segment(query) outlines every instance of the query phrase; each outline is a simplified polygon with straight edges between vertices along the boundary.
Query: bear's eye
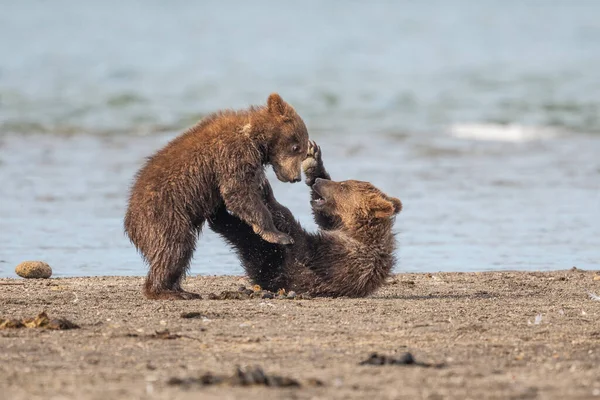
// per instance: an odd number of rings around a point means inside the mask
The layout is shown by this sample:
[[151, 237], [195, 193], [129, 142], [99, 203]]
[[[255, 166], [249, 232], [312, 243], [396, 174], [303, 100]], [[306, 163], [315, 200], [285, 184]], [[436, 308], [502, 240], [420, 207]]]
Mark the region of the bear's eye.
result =
[[292, 147], [292, 151], [293, 153], [297, 153], [300, 149], [300, 146], [298, 145], [293, 145]]

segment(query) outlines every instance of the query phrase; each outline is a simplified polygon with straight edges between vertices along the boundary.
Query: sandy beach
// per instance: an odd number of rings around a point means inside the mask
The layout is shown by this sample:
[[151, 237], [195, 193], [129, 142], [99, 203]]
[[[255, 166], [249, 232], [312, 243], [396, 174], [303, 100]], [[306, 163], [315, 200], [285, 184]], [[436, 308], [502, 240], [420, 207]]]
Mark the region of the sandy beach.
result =
[[[73, 330], [53, 330], [36, 327], [0, 329], [0, 391], [2, 399], [166, 399], [233, 398], [260, 399], [272, 397], [306, 399], [390, 398], [425, 399], [531, 399], [585, 399], [600, 395], [600, 303], [589, 294], [600, 294], [600, 275], [596, 271], [573, 271], [410, 274], [394, 275], [375, 296], [363, 299], [281, 299], [207, 300], [209, 294], [251, 286], [246, 278], [234, 276], [189, 277], [184, 286], [203, 295], [204, 301], [147, 301], [140, 294], [141, 277], [99, 277], [38, 280], [0, 279], [0, 319], [32, 318], [44, 310], [50, 318], [65, 318], [81, 327]], [[196, 379], [205, 374], [231, 375], [237, 367], [261, 366], [265, 373], [293, 379], [299, 387], [238, 386], [230, 381], [205, 386]], [[410, 351], [417, 365], [358, 365], [373, 353], [397, 358]]]

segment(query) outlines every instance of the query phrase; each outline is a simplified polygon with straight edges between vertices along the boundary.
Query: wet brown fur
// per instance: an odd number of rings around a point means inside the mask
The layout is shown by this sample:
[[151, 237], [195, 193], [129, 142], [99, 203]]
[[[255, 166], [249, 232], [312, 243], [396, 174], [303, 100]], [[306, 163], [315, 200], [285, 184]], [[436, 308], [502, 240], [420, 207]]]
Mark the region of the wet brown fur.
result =
[[[252, 281], [271, 291], [283, 288], [301, 293], [309, 293], [316, 296], [335, 296], [364, 297], [378, 289], [389, 275], [395, 263], [394, 252], [396, 244], [392, 229], [396, 214], [400, 213], [402, 206], [400, 200], [386, 195], [369, 183], [352, 180], [340, 182], [332, 182], [322, 163], [319, 149], [314, 143], [310, 145], [309, 156], [303, 165], [311, 191], [313, 215], [320, 230], [316, 233], [310, 233], [304, 230], [294, 218], [290, 211], [275, 200], [268, 182], [264, 183], [264, 194], [279, 230], [289, 233], [296, 243], [288, 247], [264, 242], [243, 222], [222, 208], [209, 220], [210, 226], [230, 243], [240, 256], [242, 264]], [[319, 202], [318, 198], [324, 198], [325, 202]]]
[[296, 182], [301, 179], [301, 164], [306, 155], [308, 143], [308, 134], [304, 123], [292, 107], [277, 94], [271, 94], [265, 107], [254, 107], [241, 111], [221, 111], [206, 118], [173, 140], [149, 159], [138, 173], [132, 187], [124, 223], [126, 233], [150, 267], [143, 293], [150, 299], [189, 299], [200, 297], [181, 288], [181, 281], [190, 263], [199, 234], [206, 219], [220, 207], [225, 207], [250, 226], [260, 240], [289, 245], [292, 241], [288, 235], [276, 229], [270, 211], [265, 204], [260, 186], [266, 179], [263, 166], [270, 164], [281, 181]]

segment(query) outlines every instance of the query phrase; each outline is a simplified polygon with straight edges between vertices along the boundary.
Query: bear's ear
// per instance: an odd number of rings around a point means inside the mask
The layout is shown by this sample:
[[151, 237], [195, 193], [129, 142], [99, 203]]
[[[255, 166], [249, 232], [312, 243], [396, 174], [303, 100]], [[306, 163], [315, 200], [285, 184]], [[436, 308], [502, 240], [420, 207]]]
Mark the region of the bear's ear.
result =
[[384, 198], [377, 196], [372, 199], [370, 203], [370, 207], [376, 218], [385, 218], [390, 217], [396, 213], [395, 209], [395, 205], [390, 201], [389, 201]]
[[286, 114], [287, 104], [281, 97], [278, 93], [272, 93], [269, 97], [267, 101], [268, 111], [275, 115], [282, 116]]
[[402, 209], [402, 202], [397, 198], [388, 196], [387, 199], [393, 204], [394, 210], [394, 214], [398, 214]]

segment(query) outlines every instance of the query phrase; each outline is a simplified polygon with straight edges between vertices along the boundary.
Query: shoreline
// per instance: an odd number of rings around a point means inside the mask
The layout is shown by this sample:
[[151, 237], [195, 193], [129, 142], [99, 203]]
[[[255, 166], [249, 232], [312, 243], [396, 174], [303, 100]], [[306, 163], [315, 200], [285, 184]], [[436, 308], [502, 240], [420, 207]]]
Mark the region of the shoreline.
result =
[[[479, 272], [394, 274], [374, 296], [358, 299], [339, 298], [164, 301], [148, 301], [141, 294], [142, 277], [82, 277], [35, 280], [0, 278], [0, 319], [33, 318], [44, 310], [50, 318], [65, 318], [81, 327], [73, 330], [52, 330], [40, 328], [0, 329], [0, 390], [8, 399], [65, 398], [81, 399], [130, 398], [158, 399], [233, 398], [261, 399], [267, 396], [304, 399], [315, 398], [493, 398], [588, 398], [600, 395], [600, 301], [594, 300], [589, 293], [600, 295], [600, 271], [569, 270], [545, 272]], [[258, 386], [239, 387], [227, 382], [210, 386], [177, 384], [177, 379], [196, 378], [206, 373], [230, 375], [237, 366], [261, 366], [265, 373], [297, 380], [301, 387], [277, 388]], [[196, 276], [187, 278], [182, 286], [207, 298], [209, 294], [251, 285], [244, 276]], [[409, 351], [420, 365], [358, 365], [373, 353], [399, 358]]]
[[[465, 274], [511, 273], [521, 274], [536, 273], [554, 273], [570, 271], [588, 272], [600, 274], [600, 264], [596, 270], [588, 266], [582, 267], [572, 267], [568, 270], [563, 267], [554, 267], [546, 269], [537, 269], [533, 268], [527, 269], [481, 269], [475, 270], [463, 269], [450, 270], [430, 269], [416, 270], [396, 268], [397, 264], [390, 274], [391, 277], [398, 277], [407, 275]], [[58, 271], [53, 271], [51, 278], [49, 280], [59, 279], [63, 280], [74, 279], [103, 279], [107, 278], [114, 279], [128, 278], [133, 279], [142, 279], [146, 277], [148, 272], [148, 267], [144, 263], [143, 268], [137, 273], [122, 273], [101, 275], [71, 274], [65, 275]], [[186, 280], [208, 278], [248, 278], [240, 264], [238, 273], [215, 274], [205, 271], [187, 273]], [[19, 281], [32, 280], [23, 278], [16, 274], [15, 268], [20, 262], [16, 261], [5, 264], [12, 266], [7, 267], [6, 271], [0, 271], [0, 282], [5, 281]]]

